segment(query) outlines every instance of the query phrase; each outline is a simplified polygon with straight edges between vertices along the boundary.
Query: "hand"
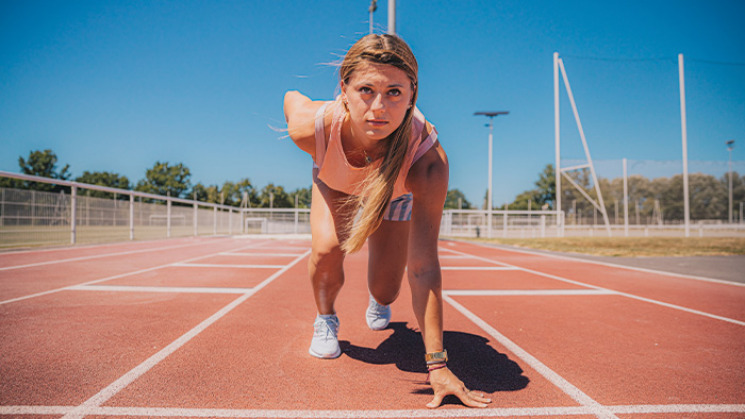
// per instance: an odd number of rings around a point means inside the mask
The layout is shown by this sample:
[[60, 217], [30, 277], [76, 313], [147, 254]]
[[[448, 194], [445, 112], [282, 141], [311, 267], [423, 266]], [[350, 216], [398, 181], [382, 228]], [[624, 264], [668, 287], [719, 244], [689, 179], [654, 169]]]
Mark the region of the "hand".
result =
[[479, 394], [477, 392], [467, 389], [461, 380], [460, 380], [447, 368], [442, 368], [430, 372], [430, 383], [434, 391], [434, 397], [432, 401], [425, 406], [431, 408], [438, 408], [446, 395], [454, 395], [460, 399], [467, 407], [487, 407], [486, 403], [491, 403], [491, 399], [483, 397], [483, 393]]

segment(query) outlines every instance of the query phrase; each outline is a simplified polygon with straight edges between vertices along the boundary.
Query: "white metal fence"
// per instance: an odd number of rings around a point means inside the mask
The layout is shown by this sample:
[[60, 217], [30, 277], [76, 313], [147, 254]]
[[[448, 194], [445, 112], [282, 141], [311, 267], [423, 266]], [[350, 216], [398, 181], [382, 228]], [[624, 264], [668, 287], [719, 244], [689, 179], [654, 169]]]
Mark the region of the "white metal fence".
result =
[[[243, 231], [243, 216], [238, 208], [214, 204], [161, 196], [145, 193], [4, 172], [0, 175], [25, 181], [53, 184], [65, 187], [62, 191], [56, 193], [22, 189], [0, 188], [0, 247], [11, 247], [77, 243], [106, 242], [126, 240], [178, 237], [193, 235], [237, 234]], [[110, 192], [115, 198], [99, 198], [90, 196], [91, 191]]]
[[[54, 193], [23, 189], [0, 188], [0, 248], [118, 241], [204, 235], [261, 234], [310, 234], [310, 209], [269, 209], [263, 208], [245, 209], [131, 191], [23, 175], [0, 171], [0, 176], [64, 186], [66, 190]], [[573, 236], [684, 236], [684, 225], [668, 222], [651, 225], [625, 224], [616, 217], [609, 228], [595, 220], [583, 220], [552, 211], [507, 211], [493, 210], [490, 215], [486, 210], [444, 210], [439, 232], [445, 237], [494, 238], [543, 238]], [[745, 224], [699, 221], [691, 226], [691, 236], [745, 236]], [[90, 196], [92, 190], [112, 193], [111, 199]]]

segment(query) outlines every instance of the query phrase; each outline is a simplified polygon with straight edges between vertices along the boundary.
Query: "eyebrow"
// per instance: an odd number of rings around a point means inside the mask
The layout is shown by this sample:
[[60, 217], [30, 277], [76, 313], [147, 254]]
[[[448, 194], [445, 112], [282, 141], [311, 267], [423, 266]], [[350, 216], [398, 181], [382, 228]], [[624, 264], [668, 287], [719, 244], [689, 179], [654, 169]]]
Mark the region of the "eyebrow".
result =
[[[392, 87], [400, 88], [405, 86], [405, 84], [395, 83], [387, 86], [385, 87], [388, 88], [394, 88]], [[375, 83], [364, 81], [360, 83], [360, 85], [365, 86], [373, 86], [374, 84]]]

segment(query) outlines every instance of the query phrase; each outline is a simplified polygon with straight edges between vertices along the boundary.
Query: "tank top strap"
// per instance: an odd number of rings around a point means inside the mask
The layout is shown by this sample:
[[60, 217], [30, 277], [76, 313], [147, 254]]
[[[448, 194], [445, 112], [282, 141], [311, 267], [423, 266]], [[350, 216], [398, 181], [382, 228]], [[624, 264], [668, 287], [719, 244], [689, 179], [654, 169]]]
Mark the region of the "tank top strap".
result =
[[326, 142], [324, 117], [326, 108], [332, 102], [326, 102], [317, 110], [315, 117], [315, 146], [316, 144], [315, 162], [314, 162], [317, 167], [322, 167], [326, 151]]

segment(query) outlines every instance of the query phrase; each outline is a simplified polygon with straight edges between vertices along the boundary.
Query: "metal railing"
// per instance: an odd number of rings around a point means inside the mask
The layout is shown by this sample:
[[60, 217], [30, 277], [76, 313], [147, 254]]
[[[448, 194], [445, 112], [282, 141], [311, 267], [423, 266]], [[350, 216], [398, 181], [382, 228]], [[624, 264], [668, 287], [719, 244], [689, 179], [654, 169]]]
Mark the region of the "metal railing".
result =
[[[25, 189], [0, 188], [0, 248], [29, 246], [70, 244], [207, 235], [257, 234], [310, 234], [310, 209], [276, 208], [242, 208], [68, 181], [44, 178], [0, 171], [0, 176], [26, 181], [59, 185], [65, 188], [59, 192], [47, 192]], [[583, 224], [572, 218], [565, 220], [564, 214], [553, 211], [492, 210], [490, 219], [486, 210], [447, 210], [443, 211], [440, 232], [442, 237], [483, 238], [543, 238], [573, 236], [684, 236], [684, 226], [670, 222], [646, 225], [630, 224], [592, 225], [589, 219]], [[691, 236], [745, 236], [745, 223], [700, 222], [691, 225]], [[113, 197], [105, 198], [91, 196], [92, 191], [109, 192]]]
[[[211, 234], [233, 234], [243, 232], [243, 215], [240, 209], [228, 206], [134, 191], [0, 171], [0, 176], [19, 180], [57, 185], [66, 188], [57, 193], [20, 189], [0, 188], [0, 247], [112, 241], [177, 237]], [[90, 191], [108, 192], [115, 197], [110, 199], [90, 196]]]

